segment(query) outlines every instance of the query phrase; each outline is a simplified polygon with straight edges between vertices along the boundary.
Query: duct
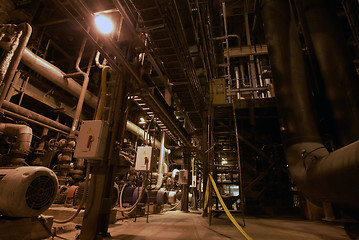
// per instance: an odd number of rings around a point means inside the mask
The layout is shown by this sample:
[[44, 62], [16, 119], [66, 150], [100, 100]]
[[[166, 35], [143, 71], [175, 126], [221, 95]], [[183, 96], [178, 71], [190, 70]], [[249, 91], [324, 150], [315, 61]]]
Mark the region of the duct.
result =
[[308, 79], [303, 55], [294, 24], [290, 18], [288, 0], [262, 0], [262, 16], [272, 69], [279, 111], [283, 118], [282, 134], [285, 142], [285, 155], [288, 163], [291, 176], [297, 185], [310, 200], [317, 204], [327, 201], [344, 209], [359, 211], [359, 204], [357, 200], [359, 196], [359, 176], [357, 172], [359, 165], [359, 142], [355, 143], [329, 154], [321, 141], [315, 122], [314, 110], [311, 103], [311, 93], [308, 83]]
[[162, 185], [163, 181], [163, 168], [165, 157], [165, 139], [166, 133], [164, 132], [162, 132], [161, 140], [160, 157], [159, 155], [158, 170], [157, 182], [155, 188], [156, 189], [160, 189]]
[[29, 127], [25, 125], [6, 123], [1, 123], [0, 126], [0, 132], [8, 136], [16, 137], [16, 141], [15, 146], [12, 150], [12, 163], [15, 165], [23, 164], [25, 161], [24, 157], [27, 156], [30, 151], [30, 147], [32, 139], [32, 129]]
[[[81, 85], [71, 78], [63, 78], [66, 74], [58, 68], [35, 54], [27, 48], [25, 48], [21, 60], [25, 65], [38, 73], [42, 76], [61, 88], [68, 92], [72, 95], [76, 97], [80, 96], [81, 89]], [[91, 107], [96, 109], [98, 100], [95, 95], [88, 91], [87, 90], [85, 98], [85, 103]], [[8, 44], [1, 43], [0, 46], [5, 49], [9, 48]]]
[[338, 25], [337, 21], [337, 17], [331, 10], [327, 0], [301, 0], [301, 6], [296, 6], [303, 10], [302, 14], [311, 40], [313, 51], [315, 55], [325, 88], [325, 94], [329, 102], [334, 121], [334, 127], [342, 147], [355, 141], [359, 135], [359, 127], [357, 123], [359, 122], [359, 82], [347, 45], [344, 35]]

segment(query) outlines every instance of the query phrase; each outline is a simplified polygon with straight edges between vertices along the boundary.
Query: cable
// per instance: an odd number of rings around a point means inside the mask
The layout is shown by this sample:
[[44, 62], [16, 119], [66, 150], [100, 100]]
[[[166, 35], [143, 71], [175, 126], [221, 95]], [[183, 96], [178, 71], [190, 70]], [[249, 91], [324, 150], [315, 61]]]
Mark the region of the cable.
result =
[[[209, 178], [207, 182], [210, 180], [218, 198], [225, 212], [231, 221], [242, 234], [247, 240], [253, 240], [243, 229], [238, 223], [228, 209], [224, 202], [213, 178], [211, 174], [209, 174]], [[206, 196], [208, 191], [209, 193], [209, 188], [207, 188], [206, 192]]]
[[84, 190], [84, 194], [79, 205], [77, 210], [74, 214], [74, 215], [67, 219], [61, 220], [53, 219], [53, 222], [58, 223], [64, 224], [65, 223], [72, 221], [80, 212], [86, 199], [86, 193], [88, 189], [89, 176], [90, 170], [90, 165], [88, 162], [86, 172], [86, 178], [84, 183], [85, 185]]

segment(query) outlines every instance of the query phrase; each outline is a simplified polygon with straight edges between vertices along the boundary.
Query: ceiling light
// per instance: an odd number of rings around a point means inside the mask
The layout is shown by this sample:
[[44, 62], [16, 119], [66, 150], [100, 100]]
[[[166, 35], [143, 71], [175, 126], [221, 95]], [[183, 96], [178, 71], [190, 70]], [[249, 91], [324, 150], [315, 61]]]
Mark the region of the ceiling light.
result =
[[140, 124], [145, 124], [146, 122], [144, 118], [142, 117], [141, 116], [139, 123]]
[[95, 17], [95, 22], [96, 26], [100, 32], [104, 34], [108, 34], [112, 32], [114, 28], [114, 26], [111, 20], [107, 17], [103, 15], [98, 15], [96, 16]]

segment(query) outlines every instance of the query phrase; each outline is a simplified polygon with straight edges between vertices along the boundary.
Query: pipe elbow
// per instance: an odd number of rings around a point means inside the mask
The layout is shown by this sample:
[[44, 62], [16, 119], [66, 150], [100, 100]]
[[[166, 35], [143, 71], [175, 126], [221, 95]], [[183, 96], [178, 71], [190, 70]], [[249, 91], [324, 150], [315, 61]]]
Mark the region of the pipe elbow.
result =
[[0, 132], [3, 132], [5, 135], [17, 137], [15, 145], [15, 148], [14, 153], [20, 154], [22, 155], [26, 155], [29, 153], [32, 139], [32, 130], [33, 129], [28, 126], [19, 124], [3, 123], [4, 124], [0, 124]]

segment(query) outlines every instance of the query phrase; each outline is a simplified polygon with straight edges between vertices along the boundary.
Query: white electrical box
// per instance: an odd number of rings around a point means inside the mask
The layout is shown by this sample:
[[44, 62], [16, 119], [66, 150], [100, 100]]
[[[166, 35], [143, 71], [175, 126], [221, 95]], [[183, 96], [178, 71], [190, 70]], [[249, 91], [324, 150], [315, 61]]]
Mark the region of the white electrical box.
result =
[[195, 175], [192, 175], [192, 181], [190, 187], [196, 187], [197, 184], [196, 177]]
[[109, 128], [107, 123], [101, 120], [92, 120], [88, 121], [83, 121], [80, 130], [79, 135], [77, 140], [77, 144], [74, 153], [74, 158], [82, 158], [92, 160], [99, 160], [103, 159], [105, 151], [107, 138], [108, 134], [108, 130]]
[[156, 167], [157, 161], [155, 154], [155, 152], [152, 148], [151, 146], [139, 146], [137, 149], [136, 161], [135, 166], [135, 170], [142, 171], [154, 171]]

